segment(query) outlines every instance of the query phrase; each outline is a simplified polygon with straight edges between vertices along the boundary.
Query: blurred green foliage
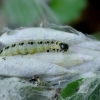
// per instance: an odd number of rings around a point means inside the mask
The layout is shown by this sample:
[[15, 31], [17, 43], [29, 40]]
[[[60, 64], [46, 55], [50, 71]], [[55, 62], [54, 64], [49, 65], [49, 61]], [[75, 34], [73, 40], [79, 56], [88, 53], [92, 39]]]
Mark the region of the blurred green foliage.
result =
[[6, 13], [6, 14], [8, 18], [9, 23], [11, 23], [23, 25], [29, 25], [33, 23], [36, 23], [39, 17], [39, 12], [33, 0], [27, 0], [29, 1], [25, 0], [5, 0], [3, 8], [5, 13]]
[[100, 32], [92, 34], [97, 38], [95, 39], [99, 39], [100, 41]]
[[10, 24], [13, 25], [13, 24], [16, 25], [29, 26], [40, 23], [42, 21], [46, 20], [48, 22], [56, 23], [57, 21], [62, 24], [65, 23], [70, 23], [74, 21], [80, 17], [82, 11], [87, 5], [87, 0], [51, 0], [48, 2], [47, 2], [44, 0], [40, 1], [42, 0], [4, 0], [4, 2], [3, 9], [6, 14], [7, 17]]
[[73, 21], [74, 21], [74, 20], [79, 18], [83, 9], [87, 6], [87, 0], [51, 0], [51, 2], [50, 6], [52, 10], [58, 18], [61, 23], [67, 23], [65, 22], [69, 23]]

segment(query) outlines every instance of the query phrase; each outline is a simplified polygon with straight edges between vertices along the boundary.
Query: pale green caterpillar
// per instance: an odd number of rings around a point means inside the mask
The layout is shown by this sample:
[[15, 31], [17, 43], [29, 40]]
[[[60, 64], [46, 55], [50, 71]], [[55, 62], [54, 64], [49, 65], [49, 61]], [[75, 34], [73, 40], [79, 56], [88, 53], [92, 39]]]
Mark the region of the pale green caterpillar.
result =
[[24, 40], [26, 41], [22, 41], [14, 43], [3, 48], [0, 52], [0, 56], [8, 56], [21, 54], [25, 55], [26, 54], [33, 54], [39, 52], [44, 52], [47, 51], [45, 52], [54, 51], [59, 52], [64, 51], [65, 53], [68, 49], [68, 45], [65, 43], [59, 42], [61, 41], [51, 40]]

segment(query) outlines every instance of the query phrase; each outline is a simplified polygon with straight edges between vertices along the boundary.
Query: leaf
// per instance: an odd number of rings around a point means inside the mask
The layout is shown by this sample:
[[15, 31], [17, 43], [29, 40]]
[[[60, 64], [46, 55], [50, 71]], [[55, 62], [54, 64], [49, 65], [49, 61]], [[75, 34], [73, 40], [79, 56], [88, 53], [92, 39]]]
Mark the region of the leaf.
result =
[[96, 38], [100, 40], [100, 32], [95, 33], [93, 34]]
[[61, 98], [65, 99], [66, 98], [71, 96], [76, 93], [81, 81], [83, 80], [82, 77], [81, 79], [75, 80], [75, 81], [68, 84], [67, 84], [65, 88], [61, 90], [61, 92], [60, 97], [62, 97], [58, 99], [61, 100], [63, 100]]

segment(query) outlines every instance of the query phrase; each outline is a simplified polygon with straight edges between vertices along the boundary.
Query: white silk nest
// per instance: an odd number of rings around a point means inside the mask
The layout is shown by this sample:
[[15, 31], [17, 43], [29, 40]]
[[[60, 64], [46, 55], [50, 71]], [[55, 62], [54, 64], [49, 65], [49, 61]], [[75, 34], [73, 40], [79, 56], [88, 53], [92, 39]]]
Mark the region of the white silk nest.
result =
[[[0, 100], [47, 100], [48, 99], [53, 100], [51, 99], [55, 100], [58, 99], [54, 96], [58, 93], [58, 88], [62, 88], [68, 83], [80, 78], [89, 78], [90, 80], [96, 77], [97, 79], [97, 75], [96, 72], [99, 71], [100, 65], [100, 41], [94, 39], [89, 36], [85, 36], [83, 33], [79, 32], [72, 28], [68, 26], [60, 26], [56, 28], [64, 29], [68, 30], [67, 32], [63, 31], [59, 31], [53, 28], [32, 27], [27, 28], [27, 27], [23, 28], [19, 28], [14, 30], [11, 30], [7, 28], [3, 31], [3, 33], [0, 37], [0, 49], [4, 48], [3, 47], [12, 43], [24, 40], [28, 40], [35, 39], [33, 40], [42, 39], [50, 39], [59, 40], [68, 44], [69, 48], [68, 52], [64, 53], [52, 52], [48, 53], [46, 52], [38, 53], [31, 55], [18, 55], [14, 56], [0, 57], [0, 77], [1, 75], [0, 84]], [[29, 78], [30, 78], [35, 75], [38, 75], [41, 81], [47, 84], [46, 86], [38, 86], [38, 88], [32, 83], [29, 82]], [[30, 88], [34, 88], [33, 90]], [[80, 93], [81, 89], [79, 89]], [[86, 82], [82, 83], [85, 84], [85, 83]], [[85, 86], [88, 87], [88, 85]]]

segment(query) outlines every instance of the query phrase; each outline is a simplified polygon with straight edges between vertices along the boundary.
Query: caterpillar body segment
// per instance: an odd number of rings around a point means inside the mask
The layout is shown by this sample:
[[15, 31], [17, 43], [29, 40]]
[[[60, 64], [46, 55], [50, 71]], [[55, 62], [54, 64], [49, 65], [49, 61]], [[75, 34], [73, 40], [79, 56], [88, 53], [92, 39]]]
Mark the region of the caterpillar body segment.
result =
[[68, 45], [65, 43], [59, 42], [61, 41], [51, 40], [28, 40], [26, 41], [22, 41], [14, 43], [3, 48], [0, 52], [0, 56], [8, 56], [21, 54], [25, 55], [26, 54], [33, 54], [39, 52], [44, 52], [47, 51], [45, 52], [54, 51], [59, 52], [64, 51], [64, 52], [68, 50]]

